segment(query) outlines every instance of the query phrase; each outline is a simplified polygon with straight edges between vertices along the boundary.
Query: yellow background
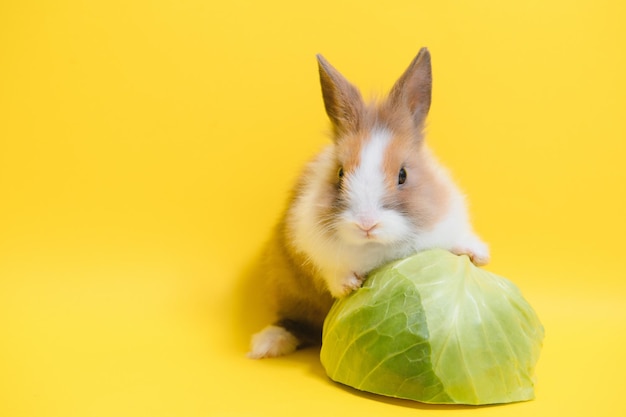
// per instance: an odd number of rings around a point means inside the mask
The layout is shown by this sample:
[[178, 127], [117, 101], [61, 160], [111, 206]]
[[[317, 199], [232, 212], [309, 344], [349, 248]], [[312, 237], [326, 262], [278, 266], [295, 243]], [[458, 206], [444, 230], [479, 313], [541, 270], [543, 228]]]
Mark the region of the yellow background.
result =
[[[525, 416], [583, 415], [626, 416], [626, 287], [624, 257], [626, 226], [626, 8], [623, 2], [605, 0], [551, 1], [317, 1], [26, 1], [0, 1], [0, 416], [284, 416], [442, 415], [453, 414]], [[326, 143], [327, 121], [323, 109], [314, 54], [320, 52], [368, 95], [387, 90], [422, 46], [430, 47], [434, 68], [434, 96], [428, 131], [431, 146], [469, 196], [475, 227], [491, 245], [493, 261], [488, 268], [515, 281], [543, 319], [547, 336], [538, 368], [537, 400], [528, 403], [477, 408], [436, 407], [360, 394], [328, 381], [313, 348], [278, 360], [252, 361], [244, 358], [249, 334], [270, 320], [257, 300], [254, 262], [284, 204], [286, 194], [303, 162]]]

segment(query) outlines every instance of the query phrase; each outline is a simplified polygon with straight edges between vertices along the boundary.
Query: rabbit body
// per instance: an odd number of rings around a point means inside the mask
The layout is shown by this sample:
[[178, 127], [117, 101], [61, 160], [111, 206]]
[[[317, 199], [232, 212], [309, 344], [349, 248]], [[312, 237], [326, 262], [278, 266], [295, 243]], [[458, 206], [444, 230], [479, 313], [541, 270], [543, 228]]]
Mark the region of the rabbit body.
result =
[[364, 103], [358, 90], [322, 57], [317, 55], [325, 107], [333, 128], [333, 143], [322, 150], [305, 168], [294, 190], [288, 207], [267, 247], [264, 279], [269, 297], [274, 303], [277, 320], [252, 337], [251, 349], [248, 356], [254, 358], [274, 357], [290, 353], [302, 345], [319, 342], [324, 319], [335, 298], [346, 296], [360, 286], [370, 271], [388, 262], [431, 248], [443, 248], [460, 255], [468, 255], [476, 265], [486, 264], [490, 258], [488, 248], [474, 233], [469, 221], [464, 197], [455, 185], [447, 171], [437, 162], [425, 144], [423, 128], [430, 105], [432, 81], [429, 50], [423, 48], [394, 86], [386, 100], [379, 103]]

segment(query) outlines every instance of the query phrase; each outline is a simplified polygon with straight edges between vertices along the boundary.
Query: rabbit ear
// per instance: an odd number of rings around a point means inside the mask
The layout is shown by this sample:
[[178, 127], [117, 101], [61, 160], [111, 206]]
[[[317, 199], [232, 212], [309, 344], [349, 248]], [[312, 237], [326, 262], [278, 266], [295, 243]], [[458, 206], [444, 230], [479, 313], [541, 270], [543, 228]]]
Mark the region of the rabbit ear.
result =
[[398, 80], [393, 87], [389, 96], [389, 100], [392, 105], [406, 107], [411, 113], [416, 126], [422, 126], [429, 111], [431, 102], [432, 80], [431, 59], [430, 54], [427, 48], [422, 48], [404, 73]]
[[317, 57], [322, 91], [326, 112], [332, 122], [335, 136], [358, 130], [361, 120], [364, 107], [364, 103], [359, 90], [350, 83], [333, 67], [326, 60], [322, 55], [318, 54]]

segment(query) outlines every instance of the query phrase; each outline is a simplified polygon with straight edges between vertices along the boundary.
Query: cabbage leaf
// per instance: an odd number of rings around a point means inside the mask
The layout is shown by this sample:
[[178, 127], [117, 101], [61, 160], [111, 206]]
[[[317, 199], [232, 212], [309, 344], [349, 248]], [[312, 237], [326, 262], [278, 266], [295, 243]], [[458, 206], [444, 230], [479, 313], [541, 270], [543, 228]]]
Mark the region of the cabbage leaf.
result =
[[335, 302], [324, 323], [321, 362], [332, 380], [369, 392], [428, 403], [485, 404], [524, 401], [534, 398], [534, 371], [543, 342], [544, 330], [535, 312], [513, 283], [492, 273], [474, 266], [467, 256], [457, 256], [443, 250], [429, 250], [392, 263], [370, 273], [362, 288]]

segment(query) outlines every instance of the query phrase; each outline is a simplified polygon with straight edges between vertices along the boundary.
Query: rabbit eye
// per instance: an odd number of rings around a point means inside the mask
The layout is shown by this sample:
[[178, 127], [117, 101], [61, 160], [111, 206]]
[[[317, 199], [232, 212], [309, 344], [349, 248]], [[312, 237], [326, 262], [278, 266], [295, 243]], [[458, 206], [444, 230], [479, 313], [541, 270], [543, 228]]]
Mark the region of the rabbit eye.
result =
[[343, 178], [344, 174], [343, 166], [338, 169], [337, 176], [340, 180], [341, 179]]
[[399, 172], [398, 179], [398, 184], [400, 185], [404, 184], [407, 178], [407, 173], [404, 167], [402, 167]]

